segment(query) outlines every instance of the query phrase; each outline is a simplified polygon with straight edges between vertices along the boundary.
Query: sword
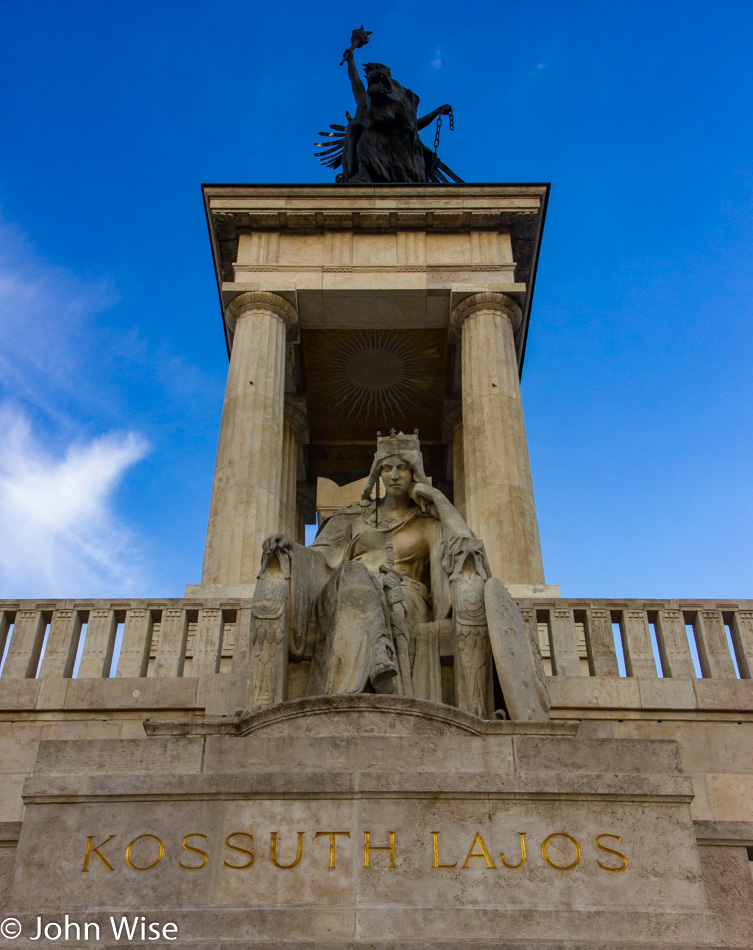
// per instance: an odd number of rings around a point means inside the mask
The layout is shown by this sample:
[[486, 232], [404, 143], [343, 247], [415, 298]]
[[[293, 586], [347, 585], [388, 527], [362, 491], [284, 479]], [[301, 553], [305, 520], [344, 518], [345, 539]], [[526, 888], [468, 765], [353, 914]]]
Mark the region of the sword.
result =
[[403, 604], [404, 592], [399, 573], [395, 569], [395, 551], [391, 531], [385, 535], [385, 564], [383, 570], [390, 585], [386, 590], [388, 604], [390, 608], [391, 625], [404, 696], [413, 697], [408, 640], [405, 621], [407, 615]]

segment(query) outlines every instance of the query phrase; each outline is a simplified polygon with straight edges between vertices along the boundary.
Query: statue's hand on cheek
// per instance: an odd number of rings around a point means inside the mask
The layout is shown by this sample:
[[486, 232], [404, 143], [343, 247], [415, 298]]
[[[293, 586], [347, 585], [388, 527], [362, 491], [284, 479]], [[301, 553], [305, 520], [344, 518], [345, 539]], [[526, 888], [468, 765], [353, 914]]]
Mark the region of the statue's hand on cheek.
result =
[[442, 493], [431, 485], [425, 482], [413, 482], [409, 489], [409, 495], [414, 502], [420, 506], [423, 512], [427, 512], [427, 504], [434, 506], [438, 500], [443, 497]]

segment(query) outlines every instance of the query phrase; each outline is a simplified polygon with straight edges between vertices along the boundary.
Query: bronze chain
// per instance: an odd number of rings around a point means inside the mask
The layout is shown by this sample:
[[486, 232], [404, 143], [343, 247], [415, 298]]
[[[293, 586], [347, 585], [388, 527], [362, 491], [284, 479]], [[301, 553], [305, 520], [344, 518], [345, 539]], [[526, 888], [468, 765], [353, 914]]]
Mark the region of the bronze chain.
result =
[[[437, 117], [436, 132], [434, 142], [434, 154], [436, 157], [440, 139], [440, 134], [442, 123], [442, 114], [440, 113]], [[454, 116], [452, 110], [449, 111], [449, 125], [450, 131], [454, 131]]]

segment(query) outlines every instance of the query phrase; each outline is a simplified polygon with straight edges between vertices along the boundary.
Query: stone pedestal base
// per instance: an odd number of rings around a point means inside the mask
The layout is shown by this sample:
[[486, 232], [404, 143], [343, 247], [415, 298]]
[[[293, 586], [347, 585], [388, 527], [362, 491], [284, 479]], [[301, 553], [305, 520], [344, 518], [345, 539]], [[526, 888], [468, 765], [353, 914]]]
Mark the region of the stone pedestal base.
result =
[[236, 721], [152, 722], [143, 740], [43, 742], [24, 796], [27, 804], [9, 894], [0, 917], [16, 916], [24, 929], [12, 947], [46, 946], [33, 938], [41, 927], [69, 927], [69, 940], [58, 938], [55, 945], [101, 947], [118, 944], [207, 948], [444, 948], [683, 947], [750, 946], [710, 903], [690, 815], [691, 785], [680, 769], [676, 745], [670, 742], [578, 738], [576, 723], [523, 724], [481, 720], [453, 708], [391, 697], [361, 695], [297, 700]]

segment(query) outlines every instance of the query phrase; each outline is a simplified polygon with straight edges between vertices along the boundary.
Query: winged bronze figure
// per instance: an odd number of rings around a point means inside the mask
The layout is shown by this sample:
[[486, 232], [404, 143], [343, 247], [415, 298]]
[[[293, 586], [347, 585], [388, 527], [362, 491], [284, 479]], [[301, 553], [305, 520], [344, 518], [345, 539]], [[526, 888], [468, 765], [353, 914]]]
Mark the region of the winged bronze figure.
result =
[[[347, 62], [350, 81], [356, 104], [355, 116], [346, 111], [347, 125], [331, 124], [329, 131], [319, 133], [323, 141], [316, 141], [316, 156], [323, 165], [334, 170], [341, 169], [336, 180], [340, 183], [432, 182], [445, 184], [463, 181], [436, 155], [442, 116], [448, 115], [453, 129], [452, 107], [447, 103], [420, 117], [418, 113], [419, 96], [393, 79], [389, 67], [378, 63], [368, 63], [364, 65], [365, 83], [358, 74], [354, 58], [354, 50], [367, 44], [370, 33], [362, 28], [353, 31], [351, 47], [343, 53], [343, 62]], [[437, 123], [434, 152], [421, 141], [419, 132], [436, 119]]]

